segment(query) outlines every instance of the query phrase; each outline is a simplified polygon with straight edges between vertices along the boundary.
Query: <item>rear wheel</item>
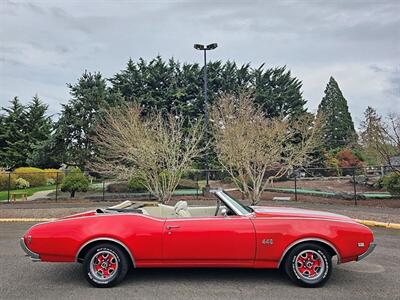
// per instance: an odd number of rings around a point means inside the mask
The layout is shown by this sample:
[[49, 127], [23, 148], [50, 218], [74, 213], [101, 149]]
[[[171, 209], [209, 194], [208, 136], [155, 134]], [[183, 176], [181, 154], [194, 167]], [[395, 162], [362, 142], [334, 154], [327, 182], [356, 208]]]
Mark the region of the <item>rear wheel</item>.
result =
[[109, 243], [103, 243], [101, 244], [97, 244], [88, 251], [84, 259], [83, 268], [85, 277], [89, 283], [97, 287], [110, 287], [115, 285], [122, 281], [126, 275], [129, 265], [129, 261], [124, 252], [119, 247]]
[[307, 287], [319, 287], [326, 283], [331, 274], [332, 268], [331, 256], [327, 250], [319, 245], [312, 243], [305, 243], [296, 246], [291, 249], [286, 257], [285, 264], [285, 270], [290, 279], [300, 286]]

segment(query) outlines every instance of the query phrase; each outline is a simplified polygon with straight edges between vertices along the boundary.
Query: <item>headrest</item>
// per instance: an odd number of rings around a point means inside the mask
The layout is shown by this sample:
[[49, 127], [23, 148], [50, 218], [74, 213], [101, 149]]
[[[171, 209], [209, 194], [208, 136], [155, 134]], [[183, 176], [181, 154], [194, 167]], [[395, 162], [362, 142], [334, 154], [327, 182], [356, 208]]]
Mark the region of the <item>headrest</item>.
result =
[[177, 214], [178, 212], [182, 210], [186, 211], [188, 207], [188, 205], [186, 201], [179, 201], [175, 204], [174, 209]]

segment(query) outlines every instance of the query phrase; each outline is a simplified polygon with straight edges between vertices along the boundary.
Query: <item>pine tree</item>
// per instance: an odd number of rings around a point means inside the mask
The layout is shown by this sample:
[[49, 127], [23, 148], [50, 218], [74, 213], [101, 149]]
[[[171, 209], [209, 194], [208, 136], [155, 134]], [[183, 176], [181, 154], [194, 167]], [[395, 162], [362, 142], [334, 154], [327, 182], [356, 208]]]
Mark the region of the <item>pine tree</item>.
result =
[[322, 128], [323, 146], [328, 150], [336, 149], [354, 145], [357, 141], [357, 137], [351, 115], [348, 108], [347, 101], [344, 97], [337, 83], [333, 77], [330, 77], [330, 79], [325, 90], [325, 94], [318, 108], [318, 114], [324, 118], [324, 123]]
[[[113, 76], [110, 80], [112, 86], [111, 90], [120, 92], [125, 101], [139, 103], [143, 108], [145, 114], [157, 111], [173, 112], [189, 119], [197, 118], [204, 115], [203, 76], [203, 68], [196, 64], [181, 64], [172, 59], [166, 62], [159, 56], [147, 63], [142, 58], [136, 63], [129, 59], [126, 68]], [[304, 112], [304, 106], [306, 102], [303, 98], [301, 90], [302, 86], [301, 81], [291, 75], [290, 71], [286, 67], [265, 69], [263, 65], [253, 71], [248, 63], [239, 67], [233, 61], [226, 62], [216, 61], [207, 63], [208, 81], [208, 98], [211, 105], [217, 97], [225, 93], [238, 94], [244, 91], [251, 91], [255, 90], [257, 103], [263, 107], [265, 114], [271, 117], [284, 116], [295, 116]]]
[[252, 74], [253, 78], [253, 84], [255, 88], [255, 102], [261, 106], [267, 117], [294, 117], [306, 112], [304, 106], [307, 102], [303, 98], [301, 90], [302, 86], [302, 82], [296, 78], [291, 76], [291, 72], [284, 67], [280, 67], [265, 69], [263, 64], [259, 68], [254, 70]]
[[48, 105], [42, 103], [37, 95], [35, 95], [30, 103], [27, 107], [26, 117], [27, 137], [29, 144], [27, 163], [32, 166], [45, 168], [44, 167], [54, 166], [54, 162], [50, 160], [51, 155], [44, 149], [44, 145], [51, 139], [51, 135], [53, 126], [52, 121], [50, 116], [46, 115]]
[[10, 102], [11, 105], [7, 108], [1, 108], [5, 113], [2, 118], [2, 121], [0, 135], [0, 142], [3, 146], [0, 150], [0, 163], [2, 167], [11, 169], [22, 166], [26, 166], [26, 159], [28, 152], [29, 141], [27, 137], [26, 113], [25, 108], [19, 101], [18, 97], [14, 97]]
[[378, 151], [376, 149], [378, 145], [377, 145], [381, 140], [383, 127], [381, 118], [373, 107], [368, 106], [364, 113], [364, 118], [360, 125], [360, 140], [367, 162], [371, 165], [382, 164], [386, 163], [385, 159], [381, 158]]
[[[148, 62], [142, 59], [135, 62], [130, 58], [125, 68], [108, 80], [112, 83], [111, 92], [117, 92], [127, 102], [139, 103], [143, 110], [144, 114], [161, 111], [175, 114], [184, 118], [187, 124], [187, 120], [194, 120], [204, 117], [203, 68], [198, 63], [188, 64], [181, 64], [173, 59], [166, 62], [158, 55], [156, 58]], [[239, 67], [235, 62], [229, 61], [225, 63], [215, 61], [207, 63], [208, 85], [208, 101], [211, 106], [216, 98], [225, 93], [239, 95], [240, 92], [256, 92], [256, 103], [262, 106], [267, 116], [274, 117], [293, 117], [305, 112], [304, 106], [306, 102], [303, 98], [301, 90], [302, 84], [297, 78], [293, 77], [287, 67], [267, 69], [263, 66], [253, 71], [248, 63]], [[215, 156], [210, 153], [210, 160]]]
[[63, 106], [61, 116], [56, 125], [56, 131], [54, 135], [52, 143], [56, 148], [52, 150], [62, 156], [57, 159], [68, 165], [78, 166], [83, 169], [86, 164], [96, 152], [95, 146], [92, 142], [92, 138], [95, 133], [95, 129], [105, 110], [116, 103], [120, 102], [118, 90], [112, 93], [108, 91], [105, 80], [100, 73], [85, 72], [75, 85], [69, 84], [71, 98], [69, 102]]

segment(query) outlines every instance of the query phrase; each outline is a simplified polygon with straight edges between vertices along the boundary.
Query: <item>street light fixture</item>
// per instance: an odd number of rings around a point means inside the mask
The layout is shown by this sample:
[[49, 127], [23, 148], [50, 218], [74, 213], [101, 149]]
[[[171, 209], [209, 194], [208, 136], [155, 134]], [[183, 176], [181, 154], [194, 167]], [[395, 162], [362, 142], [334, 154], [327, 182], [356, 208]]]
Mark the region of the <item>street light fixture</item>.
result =
[[[208, 93], [207, 89], [208, 89], [207, 67], [207, 65], [206, 52], [210, 50], [216, 49], [218, 45], [217, 43], [213, 43], [211, 44], [206, 45], [198, 44], [194, 44], [194, 48], [197, 50], [203, 51], [204, 53], [204, 70], [203, 74], [204, 80], [204, 104], [205, 124], [206, 136], [208, 137], [209, 126], [208, 105]], [[209, 168], [208, 153], [206, 150], [206, 156], [205, 154], [206, 162], [206, 189], [208, 192], [209, 188]]]

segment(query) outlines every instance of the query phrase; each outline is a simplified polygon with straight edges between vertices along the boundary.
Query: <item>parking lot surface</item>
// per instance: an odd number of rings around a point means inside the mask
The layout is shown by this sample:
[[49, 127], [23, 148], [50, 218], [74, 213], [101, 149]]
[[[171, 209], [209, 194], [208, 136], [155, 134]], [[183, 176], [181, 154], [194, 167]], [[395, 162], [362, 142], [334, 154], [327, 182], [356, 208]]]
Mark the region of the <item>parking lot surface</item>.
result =
[[400, 299], [400, 230], [374, 229], [375, 239], [378, 245], [374, 252], [363, 261], [339, 265], [335, 265], [331, 279], [324, 287], [315, 289], [306, 289], [295, 286], [288, 280], [284, 274], [277, 270], [230, 269], [140, 269], [131, 271], [123, 282], [116, 287], [109, 289], [99, 289], [91, 287], [85, 280], [82, 273], [80, 264], [74, 263], [34, 263], [24, 256], [22, 251], [19, 247], [19, 237], [34, 223], [0, 223], [0, 299], [7, 299], [192, 299], [352, 299]]

